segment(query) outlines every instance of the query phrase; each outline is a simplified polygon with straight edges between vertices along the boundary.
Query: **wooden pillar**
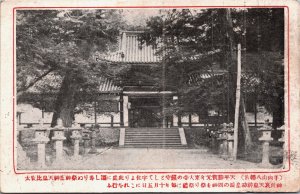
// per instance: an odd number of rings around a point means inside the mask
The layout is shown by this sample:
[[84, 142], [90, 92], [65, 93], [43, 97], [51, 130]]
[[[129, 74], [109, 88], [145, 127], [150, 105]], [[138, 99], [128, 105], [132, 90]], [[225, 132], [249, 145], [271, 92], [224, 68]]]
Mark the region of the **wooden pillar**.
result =
[[129, 126], [129, 122], [128, 124], [129, 121], [128, 116], [129, 116], [128, 111], [129, 107], [128, 96], [123, 96], [124, 103], [123, 104], [124, 122], [124, 127], [128, 127]]
[[120, 109], [120, 126], [123, 127], [124, 125], [124, 113], [123, 109], [124, 111], [124, 106], [123, 93], [120, 93], [120, 105], [119, 103]]
[[115, 116], [111, 115], [111, 127], [115, 126], [114, 125], [114, 117]]
[[94, 120], [96, 126], [97, 124], [97, 101], [95, 101], [94, 104]]
[[189, 127], [193, 126], [192, 125], [192, 116], [190, 112], [189, 114]]
[[182, 127], [181, 116], [181, 114], [178, 114], [178, 126], [181, 127]]

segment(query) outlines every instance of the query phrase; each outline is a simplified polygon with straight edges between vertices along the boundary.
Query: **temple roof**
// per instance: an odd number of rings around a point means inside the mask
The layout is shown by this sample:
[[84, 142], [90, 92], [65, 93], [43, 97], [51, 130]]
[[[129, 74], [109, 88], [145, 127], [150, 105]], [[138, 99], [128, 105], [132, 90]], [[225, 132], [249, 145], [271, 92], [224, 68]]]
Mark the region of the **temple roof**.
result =
[[160, 62], [159, 56], [156, 55], [156, 49], [151, 45], [147, 45], [146, 43], [142, 44], [138, 37], [144, 32], [140, 31], [123, 31], [120, 33], [119, 42], [119, 47], [117, 52], [112, 53], [108, 56], [105, 59], [113, 62], [138, 63], [156, 63]]

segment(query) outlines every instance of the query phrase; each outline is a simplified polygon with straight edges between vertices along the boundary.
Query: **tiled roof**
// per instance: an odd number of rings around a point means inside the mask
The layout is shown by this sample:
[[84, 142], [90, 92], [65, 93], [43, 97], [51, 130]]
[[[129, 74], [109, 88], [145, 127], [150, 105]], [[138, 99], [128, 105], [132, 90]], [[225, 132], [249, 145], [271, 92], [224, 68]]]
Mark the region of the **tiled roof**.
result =
[[137, 31], [124, 31], [120, 33], [119, 45], [119, 49], [117, 52], [113, 53], [106, 57], [106, 61], [107, 60], [114, 62], [135, 63], [155, 63], [160, 62], [159, 56], [155, 55], [156, 51], [153, 47], [152, 45], [147, 45], [146, 43], [142, 44], [139, 40], [139, 35], [143, 32]]
[[99, 90], [97, 91], [102, 92], [118, 92], [122, 90], [121, 88], [115, 85], [114, 85], [112, 81], [106, 78], [101, 78], [101, 82], [99, 88]]
[[[45, 92], [44, 90], [47, 90], [47, 92], [55, 92], [54, 93], [58, 92], [60, 87], [62, 83], [62, 79], [64, 79], [59, 75], [54, 73], [50, 73], [41, 80], [36, 83], [33, 87], [29, 88], [27, 92], [30, 93], [40, 93], [44, 91]], [[99, 87], [98, 91], [101, 93], [118, 92], [119, 92], [123, 89], [121, 87], [117, 86], [110, 80], [106, 78], [102, 77], [100, 77], [99, 80]]]

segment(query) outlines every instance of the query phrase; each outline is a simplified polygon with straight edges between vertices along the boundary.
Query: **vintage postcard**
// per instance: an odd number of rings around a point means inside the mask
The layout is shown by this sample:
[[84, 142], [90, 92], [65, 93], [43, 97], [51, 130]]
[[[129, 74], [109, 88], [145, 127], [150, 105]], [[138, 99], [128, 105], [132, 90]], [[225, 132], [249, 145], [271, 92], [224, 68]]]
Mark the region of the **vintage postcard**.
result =
[[10, 0], [1, 2], [1, 105], [0, 178], [1, 192], [13, 193], [42, 192], [245, 192], [299, 192], [300, 184], [299, 150], [300, 127], [300, 86], [299, 48], [300, 44], [300, 3], [294, 0], [280, 1], [251, 1], [181, 1], [177, 0], [133, 1], [86, 1]]

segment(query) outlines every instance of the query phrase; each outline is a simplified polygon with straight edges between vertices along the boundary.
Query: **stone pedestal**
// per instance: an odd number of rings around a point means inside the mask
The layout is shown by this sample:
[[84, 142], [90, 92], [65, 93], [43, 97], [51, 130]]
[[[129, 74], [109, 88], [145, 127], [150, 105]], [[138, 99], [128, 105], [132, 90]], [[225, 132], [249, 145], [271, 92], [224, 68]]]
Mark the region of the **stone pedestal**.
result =
[[233, 160], [234, 159], [233, 156], [233, 152], [234, 138], [234, 134], [233, 125], [234, 124], [230, 123], [227, 128], [227, 133], [228, 149], [228, 158], [229, 160]]
[[82, 131], [82, 139], [84, 143], [84, 147], [83, 154], [87, 154], [89, 145], [90, 137], [90, 131], [85, 129]]
[[263, 127], [257, 130], [262, 131], [262, 135], [259, 139], [261, 142], [262, 140], [262, 160], [261, 165], [265, 167], [271, 167], [272, 165], [269, 161], [269, 143], [274, 139], [271, 136], [272, 127], [270, 126], [269, 125], [268, 121], [265, 121], [265, 123]]
[[221, 157], [225, 159], [229, 158], [228, 157], [228, 148], [227, 133], [227, 124], [225, 123], [222, 124], [222, 129], [220, 130], [221, 134], [221, 137], [220, 137], [223, 142], [223, 146], [222, 150], [223, 149], [221, 153]]
[[97, 137], [95, 128], [92, 128], [91, 133], [91, 137], [90, 135], [91, 139], [91, 148], [89, 152], [89, 154], [93, 154], [97, 153], [96, 144], [96, 137]]
[[65, 140], [66, 139], [64, 135], [64, 129], [54, 128], [53, 131], [54, 132], [54, 136], [52, 138], [53, 141], [55, 141], [56, 156], [55, 161], [57, 163], [61, 162], [63, 159], [63, 140]]
[[287, 164], [286, 163], [288, 155], [285, 143], [285, 125], [284, 125], [279, 128], [276, 129], [279, 131], [281, 131], [281, 138], [278, 139], [278, 141], [282, 143], [283, 153], [282, 167], [285, 168], [286, 168]]
[[81, 138], [80, 129], [81, 131], [80, 126], [78, 129], [75, 125], [75, 128], [72, 128], [72, 134], [70, 138], [74, 140], [74, 150], [73, 157], [75, 158], [79, 158], [79, 142], [82, 137]]
[[46, 166], [45, 162], [46, 158], [46, 153], [45, 146], [49, 141], [49, 139], [46, 134], [46, 129], [36, 129], [35, 132], [35, 137], [32, 141], [37, 144], [38, 159], [37, 164], [38, 162], [38, 167], [40, 167], [42, 168]]
[[225, 157], [223, 156], [227, 153], [224, 153], [226, 148], [225, 147], [225, 142], [226, 138], [224, 136], [222, 131], [220, 130], [217, 132], [218, 136], [217, 141], [218, 139], [219, 148], [218, 152], [220, 156], [221, 157]]
[[217, 134], [218, 136], [217, 132], [214, 131], [210, 131], [211, 143], [211, 145], [212, 153], [217, 154], [218, 152], [218, 147]]

